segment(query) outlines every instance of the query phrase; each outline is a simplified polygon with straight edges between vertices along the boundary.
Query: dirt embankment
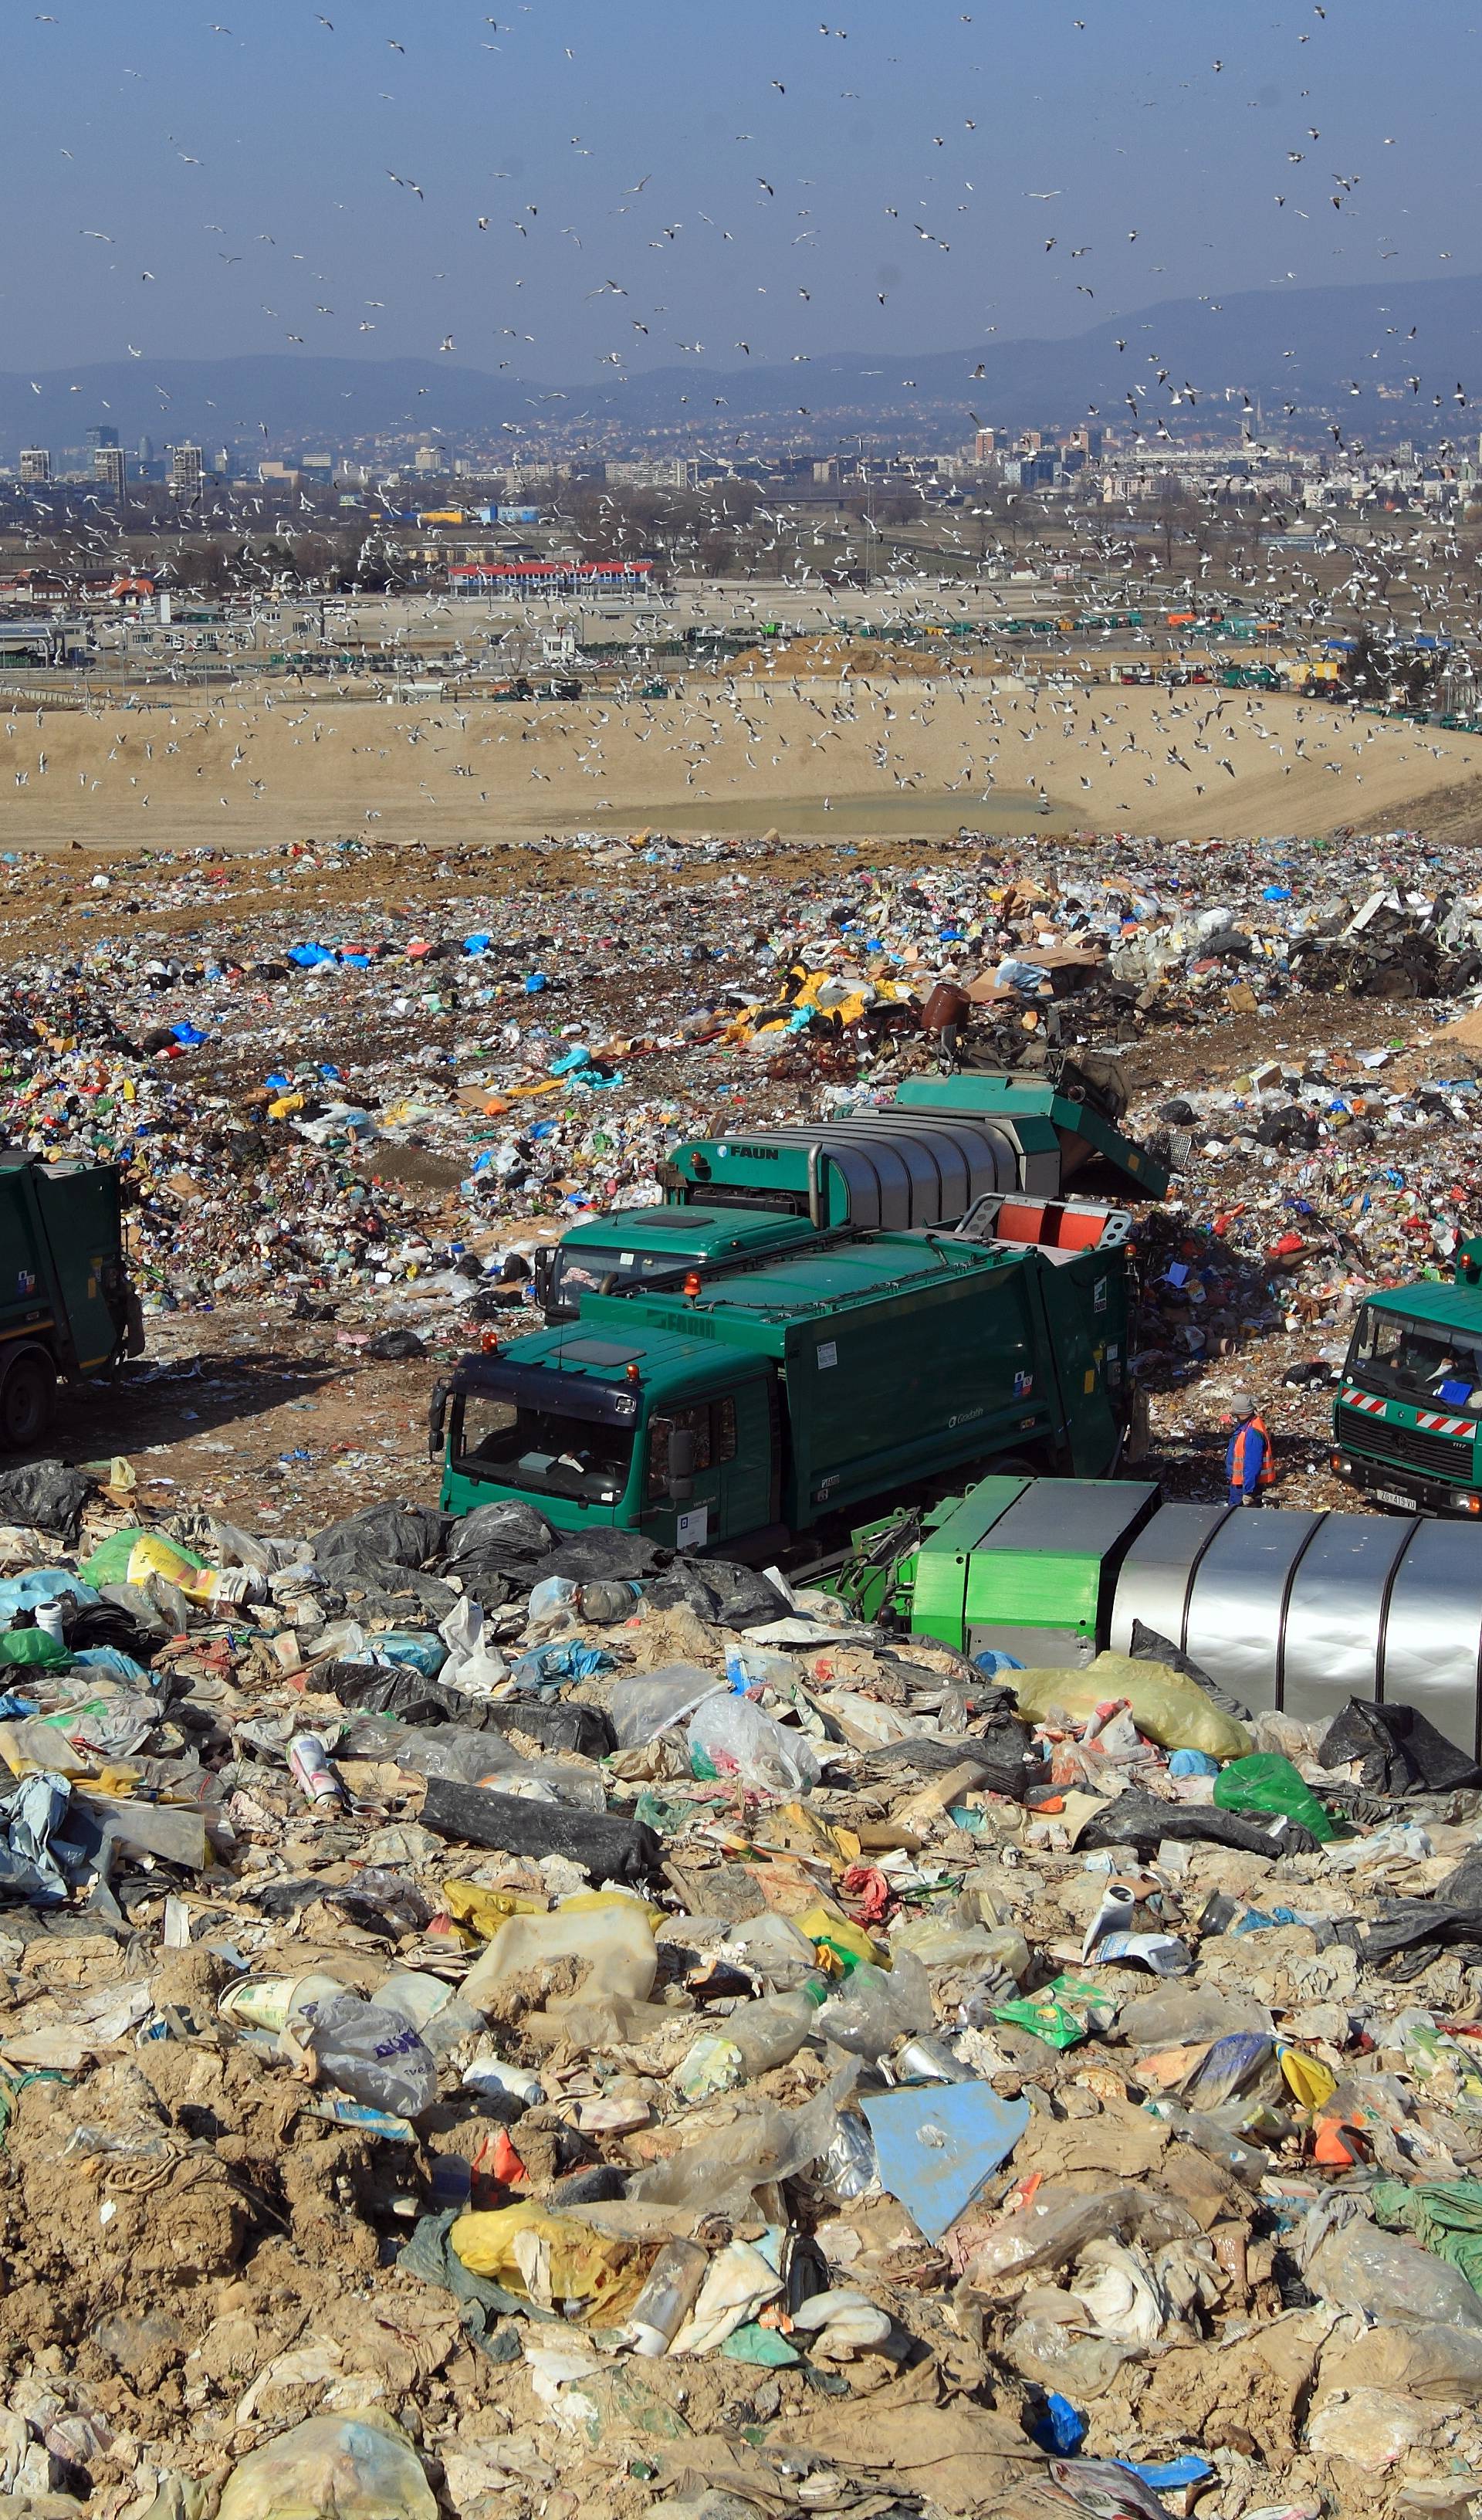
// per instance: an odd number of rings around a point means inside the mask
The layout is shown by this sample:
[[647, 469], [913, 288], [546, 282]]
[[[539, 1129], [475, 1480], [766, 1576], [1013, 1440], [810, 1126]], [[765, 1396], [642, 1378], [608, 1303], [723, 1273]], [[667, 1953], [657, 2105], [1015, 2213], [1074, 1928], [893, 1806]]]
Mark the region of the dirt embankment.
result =
[[1320, 835], [1340, 825], [1377, 831], [1418, 819], [1460, 834], [1482, 808], [1482, 739], [1360, 716], [1279, 695], [1097, 687], [1078, 692], [1024, 692], [983, 679], [899, 680], [834, 673], [696, 679], [666, 699], [621, 701], [606, 694], [567, 703], [393, 705], [265, 692], [137, 709], [21, 711], [0, 720], [0, 846], [323, 838], [349, 832], [442, 842], [493, 841], [537, 830], [640, 826], [860, 834], [941, 831], [958, 821], [994, 831], [1097, 828], [1184, 836]]

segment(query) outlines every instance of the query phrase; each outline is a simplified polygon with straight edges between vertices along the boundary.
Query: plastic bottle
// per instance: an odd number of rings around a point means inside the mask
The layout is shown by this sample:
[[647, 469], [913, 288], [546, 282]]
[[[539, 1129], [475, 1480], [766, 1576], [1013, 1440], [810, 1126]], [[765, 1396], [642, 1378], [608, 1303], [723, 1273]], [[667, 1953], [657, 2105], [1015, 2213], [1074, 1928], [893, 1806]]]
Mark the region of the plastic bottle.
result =
[[795, 1991], [778, 1994], [739, 2005], [726, 2022], [724, 2036], [739, 2050], [746, 2080], [751, 2080], [787, 2062], [815, 2032], [828, 1991], [824, 1981], [814, 1978]]
[[1178, 2134], [1222, 2166], [1249, 2187], [1257, 2188], [1273, 2167], [1268, 2153], [1226, 2129], [1214, 2115], [1200, 2111], [1190, 2111], [1175, 2103], [1160, 2100], [1147, 2103], [1151, 2113], [1165, 2121]]
[[673, 2076], [674, 2088], [690, 2102], [702, 2100], [745, 2083], [790, 2060], [814, 2032], [826, 1990], [816, 1979], [796, 1991], [772, 1996], [739, 2005], [720, 2028], [700, 2033]]
[[690, 2311], [709, 2263], [709, 2252], [697, 2242], [681, 2239], [670, 2241], [660, 2252], [635, 2303], [623, 2337], [637, 2355], [651, 2359], [663, 2355]]
[[819, 2014], [818, 2027], [833, 2044], [873, 2062], [881, 2057], [900, 2038], [931, 2030], [935, 2016], [926, 1970], [913, 1953], [901, 1952], [892, 1969], [882, 1970], [867, 1962], [856, 1967], [838, 1993], [831, 1997]]

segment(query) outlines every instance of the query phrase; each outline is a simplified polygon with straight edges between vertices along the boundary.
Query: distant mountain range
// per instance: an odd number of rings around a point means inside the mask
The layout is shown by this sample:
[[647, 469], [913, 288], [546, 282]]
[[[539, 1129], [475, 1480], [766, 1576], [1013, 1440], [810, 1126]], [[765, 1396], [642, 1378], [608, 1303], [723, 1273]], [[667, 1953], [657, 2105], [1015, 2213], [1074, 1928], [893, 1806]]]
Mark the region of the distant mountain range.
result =
[[[838, 353], [726, 372], [691, 365], [561, 389], [439, 360], [366, 361], [282, 354], [201, 361], [141, 359], [0, 378], [0, 448], [79, 446], [89, 426], [109, 420], [131, 447], [147, 432], [158, 446], [178, 441], [273, 451], [342, 451], [376, 437], [420, 433], [452, 447], [538, 441], [563, 452], [639, 453], [657, 431], [671, 444], [723, 447], [739, 430], [747, 440], [815, 445], [883, 435], [925, 448], [960, 444], [976, 424], [1066, 428], [1095, 413], [1106, 426], [1130, 426], [1132, 394], [1145, 431], [1202, 423], [1215, 408], [1239, 416], [1243, 394], [1273, 423], [1328, 411], [1348, 441], [1403, 433], [1474, 439], [1482, 423], [1482, 276], [1182, 298], [1106, 320], [1073, 338], [1002, 340], [936, 354]], [[1399, 390], [1403, 400], [1377, 398], [1378, 385]]]

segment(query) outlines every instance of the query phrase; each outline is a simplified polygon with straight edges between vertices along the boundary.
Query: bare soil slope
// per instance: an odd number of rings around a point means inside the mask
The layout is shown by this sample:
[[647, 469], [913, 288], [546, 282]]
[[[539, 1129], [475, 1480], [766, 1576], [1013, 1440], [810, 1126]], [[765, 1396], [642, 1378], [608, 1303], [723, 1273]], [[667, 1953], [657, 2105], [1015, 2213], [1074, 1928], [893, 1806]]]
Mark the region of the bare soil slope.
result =
[[590, 827], [816, 831], [827, 798], [830, 837], [904, 828], [919, 807], [922, 832], [957, 821], [996, 829], [1121, 829], [1170, 835], [1323, 834], [1340, 824], [1374, 831], [1422, 819], [1432, 797], [1454, 836], [1482, 815], [1482, 739], [1375, 719], [1276, 695], [1108, 687], [1038, 695], [1003, 682], [744, 677], [694, 680], [668, 699], [638, 702], [597, 694], [576, 702], [390, 705], [359, 698], [308, 699], [290, 690], [94, 712], [23, 710], [0, 721], [0, 846], [287, 839], [351, 833], [443, 843]]

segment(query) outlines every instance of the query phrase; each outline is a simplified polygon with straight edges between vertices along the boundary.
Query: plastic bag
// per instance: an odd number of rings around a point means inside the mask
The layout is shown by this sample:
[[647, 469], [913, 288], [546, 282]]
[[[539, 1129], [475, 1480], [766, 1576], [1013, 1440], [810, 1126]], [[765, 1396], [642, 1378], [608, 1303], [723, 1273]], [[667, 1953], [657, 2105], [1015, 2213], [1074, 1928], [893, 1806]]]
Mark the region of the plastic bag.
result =
[[823, 1769], [809, 1741], [799, 1732], [786, 1731], [750, 1698], [728, 1692], [705, 1700], [691, 1718], [688, 1734], [693, 1774], [699, 1778], [737, 1778], [748, 1789], [786, 1797], [806, 1791], [819, 1781]]
[[734, 2220], [749, 2219], [754, 2211], [754, 2188], [794, 2176], [831, 2151], [842, 2126], [841, 2104], [853, 2088], [859, 2067], [851, 2063], [806, 2105], [791, 2111], [767, 2102], [750, 2115], [739, 2118], [722, 2133], [704, 2137], [629, 2178], [626, 2195], [639, 2203], [671, 2206]]
[[588, 1975], [580, 1991], [586, 1999], [605, 1995], [642, 2002], [651, 1995], [658, 1965], [650, 1911], [644, 1902], [613, 1893], [605, 1899], [568, 1901], [549, 1913], [515, 1915], [503, 1922], [468, 1972], [461, 1991], [466, 2002], [479, 2008], [492, 2005], [500, 1990], [518, 1974], [538, 1972], [571, 1957], [588, 1964]]
[[1306, 1828], [1323, 1844], [1333, 1838], [1333, 1826], [1323, 1805], [1288, 1759], [1274, 1753], [1261, 1753], [1237, 1759], [1224, 1770], [1214, 1785], [1214, 1806], [1225, 1811], [1283, 1815]]
[[348, 1993], [313, 2005], [306, 2013], [307, 2042], [324, 2075], [339, 2089], [366, 2105], [413, 2121], [437, 2097], [437, 2061], [418, 2032], [404, 2016]]
[[1183, 2085], [1182, 2096], [1189, 2107], [1209, 2110], [1255, 2084], [1274, 2053], [1273, 2041], [1260, 2033], [1239, 2032], [1218, 2039]]
[[1001, 1969], [1019, 1984], [1028, 1976], [1032, 1958], [1025, 1937], [1013, 1926], [960, 1925], [947, 1918], [925, 1914], [907, 1918], [890, 1936], [891, 1948], [898, 1967], [901, 1956], [914, 1954], [926, 1968], [969, 1969], [981, 1975]]
[[1025, 2029], [1058, 2049], [1067, 2049], [1089, 2035], [1092, 2026], [1108, 2026], [1115, 2009], [1115, 1999], [1097, 1986], [1063, 1974], [1035, 1996], [995, 2005], [992, 2018], [1002, 2023]]
[[1179, 2203], [1154, 2191], [1124, 2185], [1088, 2195], [1065, 2196], [1053, 2190], [1000, 2220], [968, 2262], [964, 2274], [968, 2285], [981, 2288], [1003, 2277], [1057, 2270], [1078, 2256], [1093, 2240], [1137, 2238], [1152, 2248], [1177, 2238], [1198, 2238], [1198, 2225]]
[[466, 2213], [450, 2226], [449, 2246], [463, 2267], [548, 2311], [558, 2303], [581, 2303], [581, 2318], [602, 2328], [619, 2324], [632, 2311], [643, 2290], [656, 2251], [599, 2232], [580, 2220], [529, 2198], [490, 2211]]
[[932, 2028], [934, 2017], [930, 1983], [921, 1960], [910, 1951], [899, 1952], [889, 1971], [865, 1962], [855, 1968], [839, 1990], [825, 2002], [817, 2014], [817, 2031], [837, 2046], [874, 2063], [901, 2039]]
[[1244, 2030], [1272, 2034], [1273, 2020], [1270, 2011], [1251, 1998], [1191, 1987], [1167, 1987], [1137, 1997], [1120, 2006], [1116, 2027], [1118, 2038], [1139, 2049], [1202, 2045]]
[[624, 1678], [614, 1686], [609, 1705], [609, 1718], [619, 1750], [643, 1748], [666, 1729], [690, 1717], [704, 1698], [725, 1689], [727, 1683], [694, 1665], [681, 1663]]
[[603, 1813], [606, 1806], [602, 1778], [596, 1769], [558, 1759], [537, 1763], [522, 1758], [498, 1730], [474, 1731], [458, 1723], [422, 1730], [387, 1717], [363, 1715], [354, 1719], [338, 1748], [338, 1756], [390, 1761], [420, 1776], [505, 1792], [525, 1792], [580, 1810]]
[[1011, 1681], [1020, 1714], [1041, 1722], [1055, 1708], [1078, 1722], [1088, 1719], [1108, 1699], [1126, 1699], [1139, 1732], [1165, 1749], [1197, 1748], [1220, 1760], [1243, 1759], [1253, 1746], [1246, 1727], [1219, 1709], [1196, 1684], [1171, 1667], [1131, 1656], [1103, 1652], [1082, 1669], [1029, 1669]]
[[727, 1680], [734, 1691], [752, 1692], [768, 1687], [789, 1690], [797, 1681], [797, 1668], [789, 1655], [764, 1646], [741, 1644], [728, 1647], [726, 1659]]
[[397, 2425], [377, 2408], [356, 2413], [316, 2415], [250, 2452], [233, 2471], [220, 2499], [218, 2520], [437, 2520], [437, 2505], [411, 2443]]
[[560, 1577], [548, 1577], [535, 1585], [530, 1595], [527, 1612], [528, 1630], [550, 1633], [572, 1628], [577, 1623], [580, 1589], [575, 1582]]
[[1464, 2275], [1413, 2241], [1379, 2229], [1367, 2221], [1354, 2221], [1324, 2238], [1305, 2266], [1306, 2278], [1314, 2293], [1344, 2310], [1364, 2313], [1382, 2324], [1441, 2323], [1473, 2329], [1482, 2328], [1482, 2299]]

